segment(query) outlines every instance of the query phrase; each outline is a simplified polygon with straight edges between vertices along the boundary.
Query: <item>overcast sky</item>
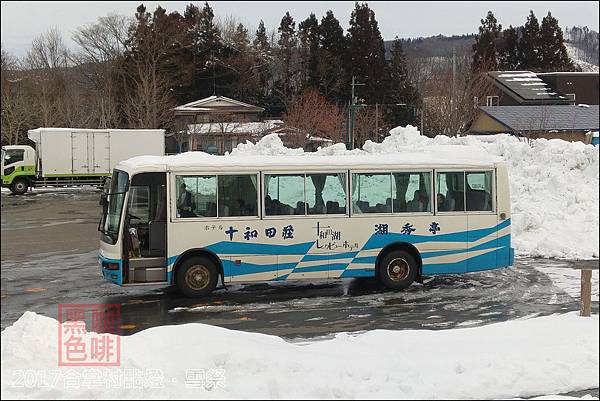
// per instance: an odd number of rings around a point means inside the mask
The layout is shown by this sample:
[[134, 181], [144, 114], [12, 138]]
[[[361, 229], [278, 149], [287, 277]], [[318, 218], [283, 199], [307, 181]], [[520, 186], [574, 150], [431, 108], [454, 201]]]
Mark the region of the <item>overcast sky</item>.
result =
[[[579, 2], [564, 1], [560, 2], [545, 1], [509, 2], [387, 2], [370, 1], [369, 5], [374, 10], [384, 39], [389, 40], [395, 37], [411, 37], [476, 33], [480, 21], [491, 9], [502, 26], [523, 25], [531, 8], [539, 20], [550, 11], [559, 21], [561, 27], [579, 25], [599, 31], [599, 1]], [[70, 36], [75, 28], [95, 21], [98, 17], [113, 13], [132, 16], [141, 1], [90, 2], [9, 2], [1, 1], [1, 41], [6, 50], [18, 56], [25, 54], [33, 38], [55, 25], [64, 34], [67, 44], [71, 45]], [[297, 23], [306, 18], [312, 11], [320, 19], [330, 8], [346, 29], [354, 5], [353, 1], [323, 2], [259, 2], [234, 2], [210, 1], [217, 18], [232, 15], [254, 31], [261, 18], [268, 28], [276, 28], [285, 12], [289, 11]], [[159, 4], [168, 11], [177, 10], [182, 13], [189, 1], [145, 1], [147, 8], [153, 11]], [[204, 2], [193, 2], [200, 6]]]

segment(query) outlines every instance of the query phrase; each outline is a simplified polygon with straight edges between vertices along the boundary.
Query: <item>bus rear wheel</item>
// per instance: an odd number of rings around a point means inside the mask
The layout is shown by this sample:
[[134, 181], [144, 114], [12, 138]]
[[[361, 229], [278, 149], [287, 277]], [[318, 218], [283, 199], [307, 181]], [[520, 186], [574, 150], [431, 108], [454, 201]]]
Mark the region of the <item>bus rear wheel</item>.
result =
[[29, 182], [24, 178], [19, 178], [19, 177], [14, 179], [10, 187], [11, 192], [16, 195], [21, 195], [25, 194], [28, 190]]
[[194, 256], [183, 261], [181, 265], [176, 268], [176, 284], [180, 292], [185, 296], [193, 298], [207, 296], [213, 291], [217, 284], [219, 275], [216, 266], [207, 258], [199, 256]]
[[382, 258], [378, 266], [378, 276], [381, 282], [388, 288], [396, 290], [399, 290], [407, 288], [413, 283], [417, 276], [418, 265], [413, 255], [407, 251], [401, 250], [394, 251], [391, 251]]

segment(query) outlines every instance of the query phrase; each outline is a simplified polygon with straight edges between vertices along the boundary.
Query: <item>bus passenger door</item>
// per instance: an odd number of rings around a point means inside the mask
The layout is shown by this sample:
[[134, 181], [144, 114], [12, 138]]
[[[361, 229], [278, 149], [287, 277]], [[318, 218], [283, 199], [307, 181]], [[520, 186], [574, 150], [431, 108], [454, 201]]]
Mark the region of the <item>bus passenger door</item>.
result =
[[442, 251], [423, 260], [423, 274], [465, 273], [467, 269], [468, 250], [468, 223], [465, 211], [464, 186], [464, 171], [436, 171], [435, 178], [435, 193], [436, 215], [428, 231], [432, 234], [432, 243], [419, 245], [419, 249], [426, 251]]
[[468, 271], [476, 271], [489, 269], [497, 267], [498, 228], [498, 218], [495, 208], [493, 185], [494, 180], [493, 171], [466, 171], [466, 208], [468, 215], [468, 225], [469, 233], [468, 237], [469, 245], [469, 256], [467, 268]]
[[167, 282], [166, 263], [166, 173], [143, 173], [133, 176], [129, 190], [125, 222], [125, 233], [124, 250], [126, 263], [125, 272], [125, 280], [126, 284], [161, 282]]

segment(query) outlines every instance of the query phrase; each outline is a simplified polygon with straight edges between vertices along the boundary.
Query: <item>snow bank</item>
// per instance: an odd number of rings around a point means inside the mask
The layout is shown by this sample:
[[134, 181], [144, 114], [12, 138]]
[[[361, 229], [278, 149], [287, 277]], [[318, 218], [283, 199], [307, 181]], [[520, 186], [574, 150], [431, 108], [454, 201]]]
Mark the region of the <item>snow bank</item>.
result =
[[[121, 339], [121, 368], [96, 368], [101, 369], [160, 369], [165, 378], [157, 388], [112, 388], [96, 391], [76, 386], [65, 386], [60, 382], [53, 386], [18, 386], [14, 372], [30, 370], [34, 372], [57, 370], [57, 321], [28, 311], [14, 324], [1, 333], [2, 398], [199, 398], [406, 398], [421, 399], [444, 398], [503, 398], [562, 393], [598, 387], [599, 364], [598, 315], [583, 319], [575, 313], [499, 323], [481, 327], [437, 331], [417, 330], [394, 331], [377, 330], [355, 335], [343, 333], [330, 340], [292, 344], [274, 336], [236, 331], [202, 324], [190, 324], [152, 328]], [[223, 374], [222, 388], [211, 389], [186, 387], [187, 369], [221, 370]], [[62, 367], [59, 372], [64, 376], [82, 371], [81, 367]]]
[[[347, 151], [343, 143], [317, 150], [314, 155], [319, 156], [386, 154], [416, 154], [434, 151], [438, 154], [453, 155], [455, 160], [468, 159], [467, 153], [482, 152], [504, 158], [509, 167], [512, 205], [513, 245], [519, 255], [580, 259], [599, 258], [599, 152], [597, 147], [579, 142], [568, 142], [556, 139], [540, 139], [524, 142], [510, 135], [501, 135], [469, 137], [456, 137], [438, 136], [431, 138], [421, 136], [417, 128], [408, 126], [394, 128], [381, 144], [367, 141], [362, 149]], [[273, 134], [266, 136], [256, 144], [249, 143], [241, 144], [231, 152], [233, 156], [244, 156], [303, 155], [302, 149], [289, 149], [284, 146], [279, 137]]]

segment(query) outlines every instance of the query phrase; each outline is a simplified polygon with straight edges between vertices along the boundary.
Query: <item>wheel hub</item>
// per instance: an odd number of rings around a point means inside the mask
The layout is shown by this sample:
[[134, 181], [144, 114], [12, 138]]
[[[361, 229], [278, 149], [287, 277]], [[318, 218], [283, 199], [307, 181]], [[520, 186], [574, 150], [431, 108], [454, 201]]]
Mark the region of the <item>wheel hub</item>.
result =
[[208, 286], [210, 277], [210, 272], [206, 266], [198, 265], [190, 267], [186, 273], [185, 278], [186, 284], [191, 288], [195, 290], [201, 290]]
[[410, 266], [407, 261], [401, 258], [397, 258], [390, 261], [387, 267], [387, 271], [389, 279], [394, 282], [399, 282], [405, 279], [409, 276], [410, 270]]

